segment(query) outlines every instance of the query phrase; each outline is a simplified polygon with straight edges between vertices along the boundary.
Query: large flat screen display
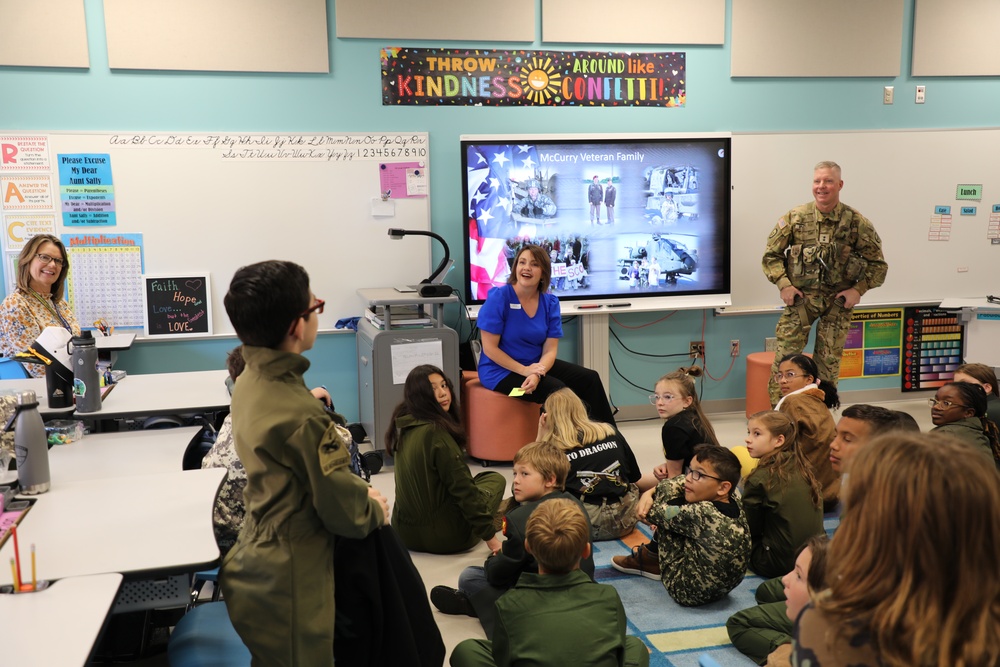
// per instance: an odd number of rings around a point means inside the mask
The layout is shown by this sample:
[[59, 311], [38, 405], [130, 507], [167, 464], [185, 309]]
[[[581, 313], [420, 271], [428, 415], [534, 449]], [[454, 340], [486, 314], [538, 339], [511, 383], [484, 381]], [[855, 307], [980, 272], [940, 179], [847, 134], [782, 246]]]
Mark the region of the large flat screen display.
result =
[[548, 251], [552, 264], [552, 292], [562, 300], [604, 304], [619, 303], [665, 307], [710, 307], [730, 304], [730, 137], [727, 133], [694, 136], [672, 135], [559, 137], [547, 136], [462, 136], [461, 145], [467, 250], [465, 284], [467, 304], [482, 304], [490, 288], [507, 282], [515, 253], [526, 243], [536, 244]]

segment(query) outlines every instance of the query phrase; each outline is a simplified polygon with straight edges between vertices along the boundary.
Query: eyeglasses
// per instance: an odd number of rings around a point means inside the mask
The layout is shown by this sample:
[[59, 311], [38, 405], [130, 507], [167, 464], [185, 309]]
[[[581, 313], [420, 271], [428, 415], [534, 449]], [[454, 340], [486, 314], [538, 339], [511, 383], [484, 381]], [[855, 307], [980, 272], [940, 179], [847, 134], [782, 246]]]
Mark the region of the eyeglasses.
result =
[[796, 373], [792, 371], [789, 371], [784, 373], [778, 372], [774, 373], [772, 377], [775, 381], [779, 381], [783, 378], [787, 380], [791, 380], [797, 377], [811, 377], [811, 375], [804, 373]]
[[659, 400], [663, 400], [665, 402], [671, 401], [677, 397], [672, 394], [666, 393], [668, 394], [652, 394], [648, 396], [649, 402], [655, 406]]
[[65, 263], [63, 259], [53, 257], [46, 254], [36, 254], [34, 258], [40, 260], [43, 265], [47, 265], [50, 263], [54, 263], [58, 267], [62, 267]]
[[312, 312], [316, 312], [318, 314], [324, 313], [325, 301], [321, 299], [316, 299], [316, 303], [298, 315], [299, 316], [295, 319], [308, 317]]
[[709, 475], [700, 471], [692, 469], [688, 469], [685, 476], [690, 476], [693, 481], [700, 481], [704, 477], [705, 477], [719, 481], [725, 481], [715, 476]]
[[949, 401], [945, 400], [938, 400], [934, 398], [928, 398], [928, 405], [933, 408], [939, 405], [946, 410], [955, 407], [966, 408], [967, 410], [970, 406], [959, 404], [953, 403]]

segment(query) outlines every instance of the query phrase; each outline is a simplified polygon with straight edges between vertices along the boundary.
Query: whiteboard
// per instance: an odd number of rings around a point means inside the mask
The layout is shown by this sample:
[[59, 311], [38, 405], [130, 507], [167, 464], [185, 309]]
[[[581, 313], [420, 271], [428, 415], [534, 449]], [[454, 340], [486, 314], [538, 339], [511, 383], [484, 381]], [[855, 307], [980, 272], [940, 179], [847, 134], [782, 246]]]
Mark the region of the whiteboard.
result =
[[[863, 296], [861, 306], [937, 302], [947, 297], [979, 296], [1000, 291], [1000, 245], [993, 245], [988, 238], [992, 206], [1000, 204], [1000, 169], [996, 168], [1000, 141], [1000, 129], [841, 132], [784, 134], [734, 133], [732, 153], [733, 184], [733, 309], [780, 306], [778, 291], [765, 277], [760, 266], [766, 239], [779, 217], [795, 206], [810, 201], [813, 166], [821, 160], [832, 160], [841, 165], [844, 187], [840, 199], [870, 219], [881, 237], [889, 270], [885, 284]], [[928, 241], [931, 218], [937, 205], [952, 206], [951, 240]], [[961, 201], [956, 199], [957, 184], [983, 184], [983, 201]], [[960, 216], [961, 206], [976, 206], [975, 216]]]
[[[222, 302], [234, 272], [241, 266], [269, 259], [297, 261], [309, 272], [314, 293], [327, 303], [319, 324], [322, 330], [332, 329], [339, 318], [363, 315], [363, 306], [356, 289], [420, 282], [431, 273], [430, 239], [410, 236], [396, 242], [387, 236], [388, 227], [430, 230], [430, 196], [407, 197], [406, 189], [397, 187], [388, 202], [381, 199], [383, 178], [401, 174], [409, 164], [420, 164], [424, 184], [430, 175], [428, 133], [345, 133], [341, 134], [229, 133], [206, 134], [125, 132], [93, 134], [33, 132], [29, 135], [48, 137], [56, 216], [56, 234], [142, 234], [145, 274], [211, 273], [211, 303], [216, 312], [212, 334], [233, 333]], [[84, 153], [110, 155], [117, 226], [64, 226], [59, 210], [57, 155]], [[17, 136], [17, 132], [0, 132], [5, 137]]]

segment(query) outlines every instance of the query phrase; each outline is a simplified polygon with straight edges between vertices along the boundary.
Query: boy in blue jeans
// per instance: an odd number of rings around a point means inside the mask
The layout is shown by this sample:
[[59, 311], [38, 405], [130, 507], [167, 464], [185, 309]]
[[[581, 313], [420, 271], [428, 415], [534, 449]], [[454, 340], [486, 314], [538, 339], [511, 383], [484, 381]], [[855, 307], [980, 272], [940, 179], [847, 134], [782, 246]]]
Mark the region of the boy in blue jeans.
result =
[[497, 624], [493, 641], [469, 639], [458, 644], [451, 657], [451, 667], [488, 667], [524, 664], [541, 666], [588, 665], [599, 667], [646, 667], [649, 663], [649, 651], [639, 638], [626, 636], [627, 619], [617, 591], [611, 586], [594, 583], [589, 576], [580, 571], [580, 562], [591, 555], [590, 528], [585, 511], [573, 499], [559, 498], [539, 504], [528, 519], [524, 546], [537, 562], [538, 574], [523, 572], [514, 588], [496, 602]]
[[[518, 451], [513, 462], [514, 478], [512, 487], [514, 499], [521, 504], [507, 513], [503, 521], [503, 533], [505, 538], [500, 551], [487, 558], [483, 567], [468, 567], [460, 574], [457, 589], [445, 586], [435, 586], [430, 593], [431, 602], [443, 613], [479, 617], [488, 637], [492, 636], [495, 612], [494, 603], [501, 595], [514, 586], [523, 572], [538, 573], [538, 565], [534, 557], [524, 547], [524, 536], [529, 518], [536, 508], [549, 501], [559, 498], [568, 499], [582, 507], [579, 501], [565, 491], [565, 481], [570, 469], [569, 461], [564, 453], [552, 444], [533, 442]], [[581, 570], [592, 579], [594, 575], [593, 559], [588, 550], [581, 563]]]

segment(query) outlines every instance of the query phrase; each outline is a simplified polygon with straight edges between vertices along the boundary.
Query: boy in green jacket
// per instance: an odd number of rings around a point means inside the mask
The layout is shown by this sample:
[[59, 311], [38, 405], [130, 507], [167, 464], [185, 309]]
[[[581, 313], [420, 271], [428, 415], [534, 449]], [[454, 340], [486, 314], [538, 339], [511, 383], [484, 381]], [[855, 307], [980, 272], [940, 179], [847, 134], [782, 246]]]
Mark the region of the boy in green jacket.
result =
[[231, 409], [235, 447], [247, 473], [245, 522], [236, 544], [222, 562], [221, 585], [233, 625], [251, 653], [253, 665], [334, 665], [334, 536], [362, 538], [386, 523], [389, 514], [386, 499], [351, 472], [349, 451], [329, 415], [307, 389], [302, 377], [310, 363], [302, 354], [314, 345], [324, 302], [311, 293], [307, 272], [295, 263], [269, 260], [237, 270], [225, 298], [226, 311], [244, 347], [245, 369], [234, 385]]
[[528, 518], [524, 547], [537, 561], [538, 573], [523, 572], [515, 587], [496, 601], [497, 622], [493, 641], [469, 639], [460, 643], [453, 652], [450, 663], [454, 667], [504, 667], [515, 664], [528, 664], [542, 666], [580, 665], [585, 664], [597, 667], [646, 667], [649, 663], [649, 651], [639, 638], [626, 636], [627, 619], [617, 591], [611, 586], [594, 583], [580, 568], [580, 562], [591, 555], [590, 529], [585, 513], [573, 499], [557, 498], [540, 504]]

